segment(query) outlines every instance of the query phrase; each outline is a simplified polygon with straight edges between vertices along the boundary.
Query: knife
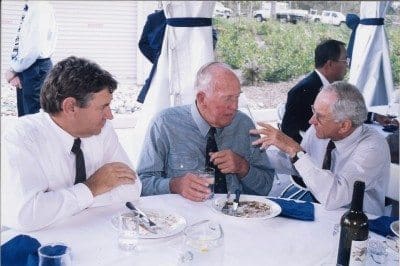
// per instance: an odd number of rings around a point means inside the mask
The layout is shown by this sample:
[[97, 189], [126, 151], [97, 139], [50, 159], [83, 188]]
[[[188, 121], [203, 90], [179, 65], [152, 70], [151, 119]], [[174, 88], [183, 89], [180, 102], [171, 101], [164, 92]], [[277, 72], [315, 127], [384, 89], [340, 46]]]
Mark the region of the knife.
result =
[[130, 209], [131, 210], [135, 211], [139, 214], [139, 218], [144, 219], [150, 226], [151, 227], [157, 227], [157, 225], [151, 220], [147, 217], [147, 215], [136, 207], [130, 202], [126, 202], [126, 207]]

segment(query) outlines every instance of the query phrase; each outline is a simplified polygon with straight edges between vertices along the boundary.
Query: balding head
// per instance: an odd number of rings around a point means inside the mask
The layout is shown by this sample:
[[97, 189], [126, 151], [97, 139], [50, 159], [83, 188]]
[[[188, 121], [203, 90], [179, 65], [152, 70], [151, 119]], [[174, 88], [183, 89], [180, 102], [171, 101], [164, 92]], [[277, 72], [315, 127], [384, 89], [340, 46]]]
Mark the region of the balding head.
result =
[[195, 84], [195, 89], [197, 92], [202, 91], [208, 94], [212, 92], [213, 89], [221, 87], [221, 83], [227, 82], [236, 83], [240, 88], [240, 84], [239, 80], [231, 68], [226, 64], [219, 62], [210, 62], [201, 67], [197, 73]]
[[195, 89], [197, 90], [196, 101], [198, 109], [203, 118], [212, 126], [217, 127], [225, 127], [231, 123], [238, 108], [238, 101], [240, 94], [240, 83], [238, 78], [229, 66], [223, 63], [216, 62], [212, 62], [203, 66], [197, 73], [195, 84]]

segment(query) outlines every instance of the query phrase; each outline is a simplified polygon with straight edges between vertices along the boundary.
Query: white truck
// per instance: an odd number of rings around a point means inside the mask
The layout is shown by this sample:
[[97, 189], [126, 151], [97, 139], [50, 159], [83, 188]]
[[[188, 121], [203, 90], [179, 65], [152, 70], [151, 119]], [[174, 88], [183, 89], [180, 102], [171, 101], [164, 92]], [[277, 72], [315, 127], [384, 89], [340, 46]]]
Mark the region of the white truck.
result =
[[331, 24], [336, 26], [340, 26], [346, 22], [346, 18], [341, 12], [333, 11], [328, 11], [324, 10], [322, 13], [320, 22], [327, 24]]
[[310, 9], [309, 17], [309, 21], [316, 22], [320, 22], [321, 20], [321, 15], [318, 15], [317, 10], [313, 9]]
[[268, 3], [263, 3], [262, 8], [253, 12], [253, 16], [257, 21], [261, 22], [271, 18], [274, 12], [273, 10], [275, 4], [275, 15], [277, 19], [283, 22], [287, 22], [296, 23], [300, 20], [308, 20], [309, 15], [307, 10], [295, 9], [290, 9], [287, 2], [266, 2]]
[[220, 17], [229, 18], [231, 17], [233, 12], [232, 11], [231, 9], [227, 8], [220, 2], [216, 2], [215, 5], [213, 15], [213, 17]]

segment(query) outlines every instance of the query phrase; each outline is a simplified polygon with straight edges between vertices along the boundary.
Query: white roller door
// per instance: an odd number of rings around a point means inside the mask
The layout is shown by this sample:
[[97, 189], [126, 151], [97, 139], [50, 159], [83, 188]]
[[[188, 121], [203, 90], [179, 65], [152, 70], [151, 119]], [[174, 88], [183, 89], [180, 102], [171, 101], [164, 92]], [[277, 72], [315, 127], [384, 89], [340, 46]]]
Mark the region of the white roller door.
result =
[[[58, 28], [58, 39], [55, 53], [52, 58], [54, 63], [62, 59], [71, 55], [88, 58], [98, 63], [115, 76], [121, 85], [129, 86], [135, 86], [137, 78], [137, 45], [138, 41], [137, 24], [137, 1], [51, 1], [55, 11]], [[2, 78], [5, 71], [8, 67], [8, 62], [11, 48], [13, 44], [17, 28], [19, 23], [24, 1], [1, 1], [1, 58]], [[3, 77], [1, 83], [5, 82]]]

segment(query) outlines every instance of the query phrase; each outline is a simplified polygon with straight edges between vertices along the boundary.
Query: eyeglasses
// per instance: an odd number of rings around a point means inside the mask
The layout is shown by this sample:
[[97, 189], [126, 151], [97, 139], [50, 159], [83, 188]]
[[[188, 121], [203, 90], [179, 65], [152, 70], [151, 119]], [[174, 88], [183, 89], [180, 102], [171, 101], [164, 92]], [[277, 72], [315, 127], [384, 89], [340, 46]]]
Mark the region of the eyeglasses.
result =
[[342, 62], [346, 62], [347, 66], [351, 65], [350, 64], [350, 58], [345, 58], [347, 59], [340, 59], [335, 61]]

